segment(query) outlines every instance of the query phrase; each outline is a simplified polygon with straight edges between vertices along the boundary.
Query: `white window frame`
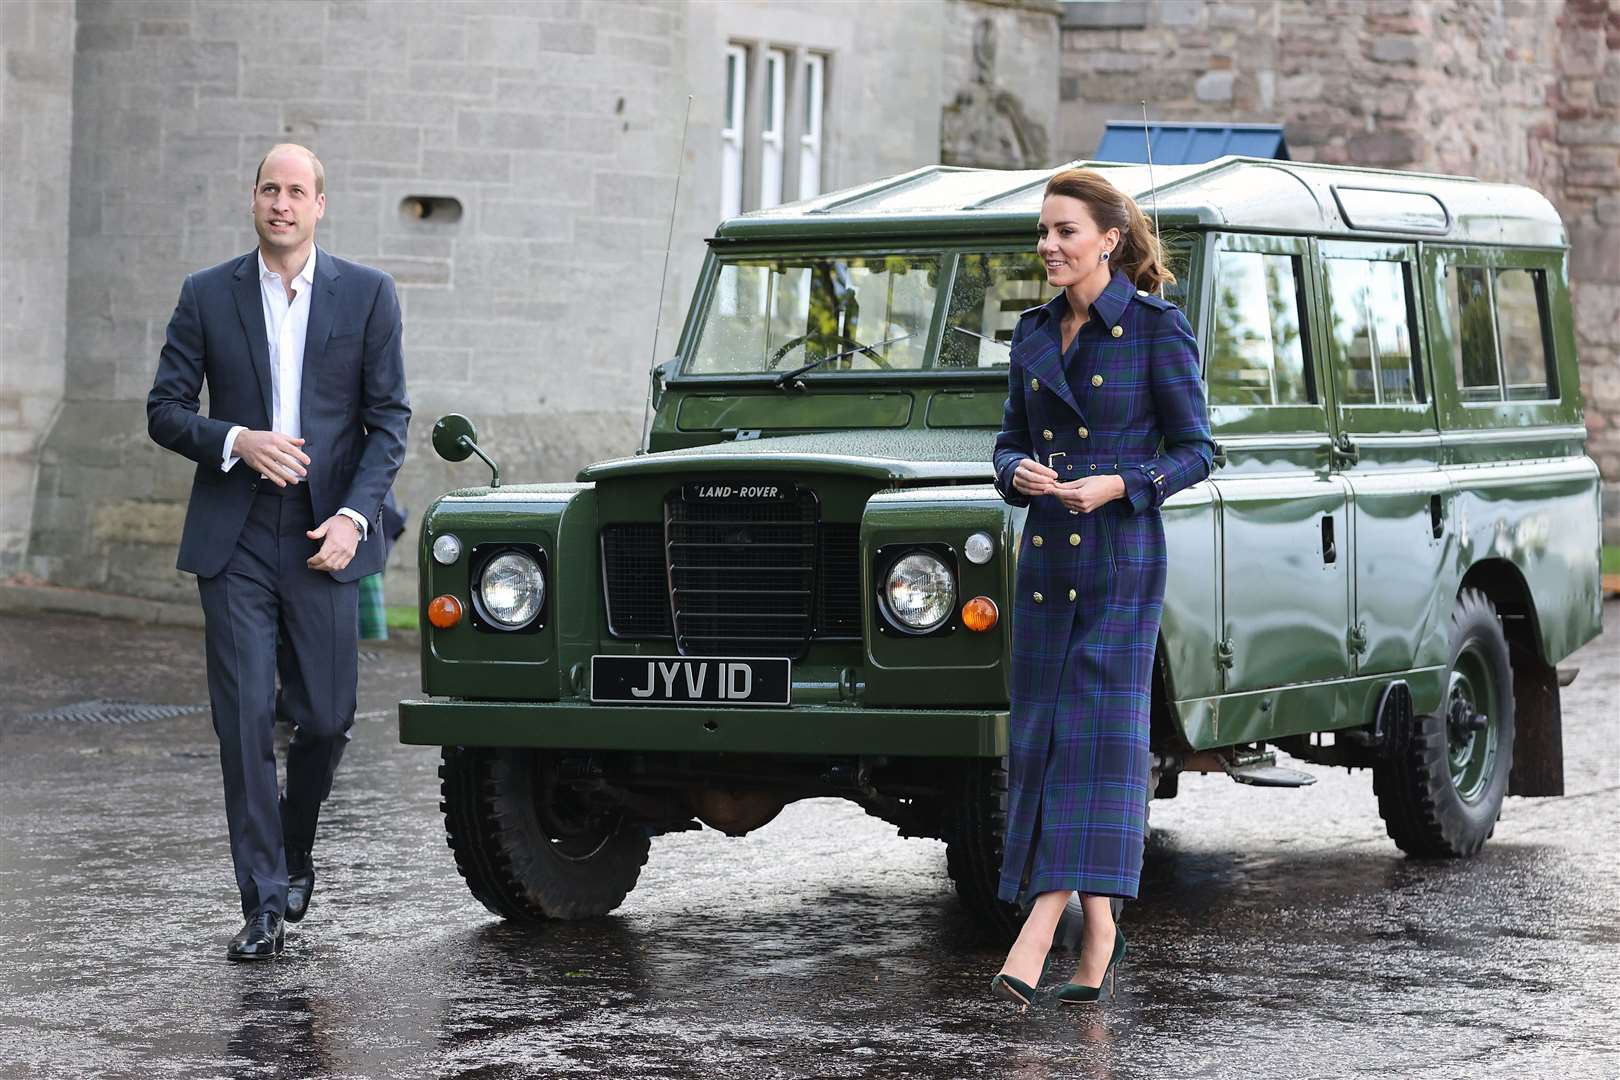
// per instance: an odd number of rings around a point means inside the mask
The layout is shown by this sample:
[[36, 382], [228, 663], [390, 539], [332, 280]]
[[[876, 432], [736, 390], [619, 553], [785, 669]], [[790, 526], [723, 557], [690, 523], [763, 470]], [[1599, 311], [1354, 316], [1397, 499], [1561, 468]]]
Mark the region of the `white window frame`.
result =
[[729, 45], [726, 50], [726, 93], [721, 134], [721, 219], [728, 219], [742, 213], [744, 172], [744, 136], [747, 112], [746, 102], [748, 50], [740, 45]]
[[823, 115], [825, 103], [825, 56], [809, 52], [804, 58], [803, 75], [799, 90], [804, 105], [803, 114], [804, 121], [800, 141], [798, 185], [798, 199], [814, 198], [821, 193], [821, 172], [823, 137]]
[[780, 205], [783, 199], [784, 141], [785, 137], [787, 72], [788, 58], [785, 49], [771, 48], [765, 51], [763, 74], [766, 89], [760, 136], [761, 158], [759, 208], [765, 209]]

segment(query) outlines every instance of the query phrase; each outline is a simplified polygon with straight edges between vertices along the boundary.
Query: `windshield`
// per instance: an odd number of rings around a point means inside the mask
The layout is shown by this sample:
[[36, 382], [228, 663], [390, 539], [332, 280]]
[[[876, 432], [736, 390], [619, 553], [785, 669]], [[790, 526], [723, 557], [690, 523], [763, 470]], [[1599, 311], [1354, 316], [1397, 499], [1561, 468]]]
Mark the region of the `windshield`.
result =
[[[686, 373], [702, 375], [770, 374], [921, 370], [972, 370], [1007, 366], [1013, 330], [1022, 312], [1051, 298], [1042, 261], [1029, 249], [962, 252], [950, 260], [945, 253], [788, 256], [735, 259], [721, 266]], [[1166, 290], [1167, 298], [1181, 305], [1190, 248], [1185, 238], [1168, 237], [1171, 268], [1184, 280]], [[942, 273], [952, 271], [937, 356], [929, 356]]]

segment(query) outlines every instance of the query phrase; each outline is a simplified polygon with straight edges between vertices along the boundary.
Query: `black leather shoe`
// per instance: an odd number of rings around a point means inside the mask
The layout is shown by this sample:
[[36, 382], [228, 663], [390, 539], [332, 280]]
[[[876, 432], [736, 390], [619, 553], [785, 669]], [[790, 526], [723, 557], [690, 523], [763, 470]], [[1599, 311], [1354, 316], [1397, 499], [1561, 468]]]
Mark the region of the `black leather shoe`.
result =
[[249, 918], [242, 929], [230, 942], [227, 949], [227, 959], [234, 961], [272, 960], [283, 951], [285, 936], [285, 924], [281, 915], [270, 911], [257, 913]]
[[285, 912], [285, 920], [290, 923], [299, 922], [306, 914], [315, 886], [315, 872], [310, 851], [287, 851], [288, 889]]

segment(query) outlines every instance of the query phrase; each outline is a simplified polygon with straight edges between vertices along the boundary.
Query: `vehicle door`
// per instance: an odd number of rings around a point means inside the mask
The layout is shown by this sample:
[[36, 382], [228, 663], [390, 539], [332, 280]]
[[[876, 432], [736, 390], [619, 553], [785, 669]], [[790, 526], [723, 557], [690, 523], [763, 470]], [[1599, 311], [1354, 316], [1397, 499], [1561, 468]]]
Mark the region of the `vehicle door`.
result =
[[1338, 679], [1348, 675], [1349, 572], [1345, 555], [1346, 485], [1330, 464], [1331, 428], [1310, 317], [1313, 307], [1309, 241], [1300, 238], [1218, 235], [1213, 238], [1205, 357], [1212, 425], [1226, 463], [1212, 475], [1219, 502], [1222, 581], [1221, 632], [1217, 653], [1227, 694]]
[[1430, 366], [1427, 362], [1418, 251], [1414, 244], [1324, 241], [1318, 245], [1325, 356], [1331, 375], [1335, 425], [1334, 468], [1349, 486], [1351, 505], [1348, 547], [1353, 615], [1348, 637], [1354, 674], [1376, 674], [1412, 668], [1424, 636], [1442, 631], [1453, 598], [1440, 585], [1449, 527], [1450, 482], [1441, 468], [1441, 447]]

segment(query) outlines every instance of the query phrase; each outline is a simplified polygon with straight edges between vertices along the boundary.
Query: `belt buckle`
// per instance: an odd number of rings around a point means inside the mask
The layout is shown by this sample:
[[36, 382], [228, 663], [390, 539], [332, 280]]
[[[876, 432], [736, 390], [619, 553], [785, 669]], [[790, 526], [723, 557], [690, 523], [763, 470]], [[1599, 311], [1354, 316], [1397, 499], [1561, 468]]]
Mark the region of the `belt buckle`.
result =
[[1047, 467], [1055, 470], [1055, 463], [1058, 458], [1063, 458], [1067, 456], [1066, 452], [1053, 452], [1048, 455]]

